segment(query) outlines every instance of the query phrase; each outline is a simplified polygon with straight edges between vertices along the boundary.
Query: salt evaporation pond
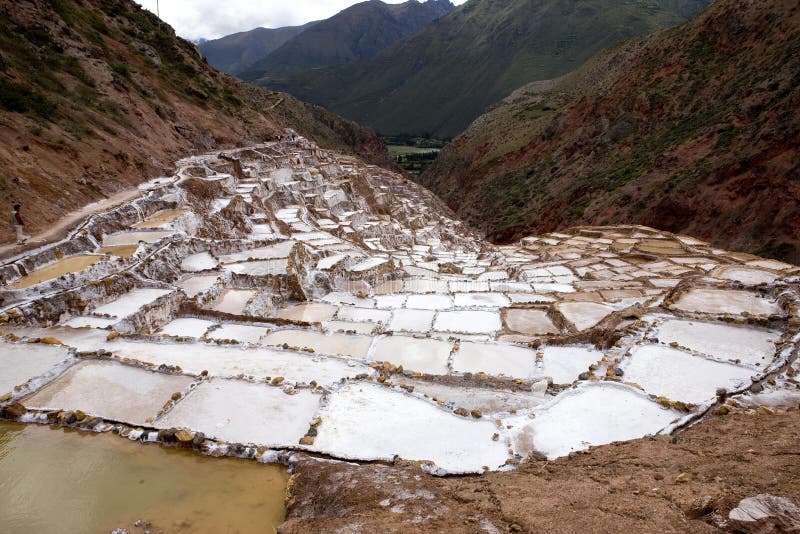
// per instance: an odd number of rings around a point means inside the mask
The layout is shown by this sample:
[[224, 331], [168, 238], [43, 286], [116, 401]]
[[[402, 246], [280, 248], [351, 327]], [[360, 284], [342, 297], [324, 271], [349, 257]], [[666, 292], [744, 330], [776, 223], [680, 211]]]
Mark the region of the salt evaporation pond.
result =
[[284, 499], [287, 476], [284, 467], [228, 458], [208, 458], [193, 452], [134, 442], [111, 435], [0, 422], [0, 516], [5, 534], [26, 534], [33, 532], [107, 533], [117, 528], [131, 529], [138, 519], [151, 523], [150, 532], [168, 532], [183, 531], [197, 533], [243, 532], [274, 532], [285, 516]]
[[101, 260], [103, 256], [97, 255], [77, 255], [60, 260], [50, 265], [38, 269], [8, 285], [8, 289], [14, 290], [19, 289], [23, 289], [58, 277], [67, 274], [75, 273], [95, 264]]

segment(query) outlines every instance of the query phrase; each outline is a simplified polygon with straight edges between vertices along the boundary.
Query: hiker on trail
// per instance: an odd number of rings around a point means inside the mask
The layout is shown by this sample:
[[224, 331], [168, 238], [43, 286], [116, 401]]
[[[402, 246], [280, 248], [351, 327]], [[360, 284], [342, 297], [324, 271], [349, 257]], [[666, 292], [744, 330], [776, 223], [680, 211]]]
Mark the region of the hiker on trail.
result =
[[15, 229], [17, 238], [17, 244], [19, 245], [23, 244], [27, 241], [28, 237], [24, 233], [24, 223], [20, 213], [21, 205], [16, 203], [13, 207], [12, 218], [12, 223]]

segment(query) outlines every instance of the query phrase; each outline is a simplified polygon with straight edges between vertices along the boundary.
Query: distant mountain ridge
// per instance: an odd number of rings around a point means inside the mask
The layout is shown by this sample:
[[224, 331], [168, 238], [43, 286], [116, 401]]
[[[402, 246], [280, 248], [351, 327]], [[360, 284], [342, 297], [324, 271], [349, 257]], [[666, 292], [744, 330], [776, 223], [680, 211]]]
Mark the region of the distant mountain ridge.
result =
[[330, 18], [314, 25], [290, 39], [240, 73], [241, 78], [251, 81], [281, 78], [294, 74], [324, 67], [336, 66], [371, 57], [380, 51], [407, 36], [416, 33], [436, 19], [456, 8], [449, 0], [428, 0], [424, 2], [412, 0], [399, 4], [388, 4], [378, 0], [370, 0], [353, 5]]
[[800, 263], [800, 32], [800, 9], [796, 1], [716, 0], [703, 14], [682, 26], [630, 41], [599, 54], [580, 69], [561, 78], [524, 86], [474, 122], [467, 130], [446, 147], [420, 181], [446, 201], [463, 218], [484, 230], [494, 241], [511, 242], [530, 233], [544, 233], [576, 225], [639, 224], [705, 239], [723, 247]]
[[678, 24], [705, 8], [712, 0], [662, 0], [621, 2], [617, 0], [471, 0], [447, 15], [437, 19], [419, 32], [401, 40], [371, 57], [339, 66], [296, 73], [282, 78], [249, 72], [244, 77], [267, 87], [288, 92], [302, 99], [319, 104], [370, 127], [383, 134], [428, 134], [442, 138], [457, 135], [485, 109], [525, 83], [556, 77], [574, 69], [600, 50], [628, 38]]
[[223, 72], [236, 75], [284, 44], [288, 40], [309, 28], [319, 21], [314, 21], [300, 26], [292, 26], [273, 29], [265, 28], [256, 28], [252, 30], [228, 35], [218, 39], [201, 41], [198, 47], [211, 66]]

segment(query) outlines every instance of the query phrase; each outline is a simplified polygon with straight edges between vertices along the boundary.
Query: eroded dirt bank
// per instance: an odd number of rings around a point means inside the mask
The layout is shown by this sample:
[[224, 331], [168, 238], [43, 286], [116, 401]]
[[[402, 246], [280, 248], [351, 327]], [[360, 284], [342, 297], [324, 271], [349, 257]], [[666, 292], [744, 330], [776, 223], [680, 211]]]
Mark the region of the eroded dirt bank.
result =
[[602, 446], [553, 461], [534, 461], [513, 472], [496, 472], [481, 476], [442, 478], [431, 477], [413, 466], [358, 466], [314, 460], [300, 462], [291, 480], [288, 520], [279, 530], [285, 534], [311, 532], [672, 532], [715, 532], [728, 530], [723, 521], [740, 500], [763, 492], [800, 501], [800, 413], [795, 407], [783, 413], [737, 413], [712, 418], [675, 437], [664, 436]]

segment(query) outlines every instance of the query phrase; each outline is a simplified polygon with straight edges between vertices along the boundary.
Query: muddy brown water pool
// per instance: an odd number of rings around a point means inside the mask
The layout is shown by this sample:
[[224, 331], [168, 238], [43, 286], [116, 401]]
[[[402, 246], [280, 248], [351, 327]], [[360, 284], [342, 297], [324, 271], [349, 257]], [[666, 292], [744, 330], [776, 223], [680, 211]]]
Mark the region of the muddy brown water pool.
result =
[[145, 531], [133, 525], [138, 519], [149, 524], [149, 532], [235, 533], [274, 532], [285, 516], [284, 496], [288, 477], [284, 467], [236, 459], [204, 457], [193, 452], [134, 442], [110, 434], [96, 434], [45, 426], [0, 422], [0, 530], [7, 534], [38, 532], [108, 533], [117, 528], [127, 529], [132, 533]]
[[89, 255], [87, 254], [68, 257], [47, 266], [34, 271], [10, 284], [7, 288], [12, 290], [23, 289], [54, 278], [67, 274], [78, 272], [96, 263], [103, 258], [99, 255]]

